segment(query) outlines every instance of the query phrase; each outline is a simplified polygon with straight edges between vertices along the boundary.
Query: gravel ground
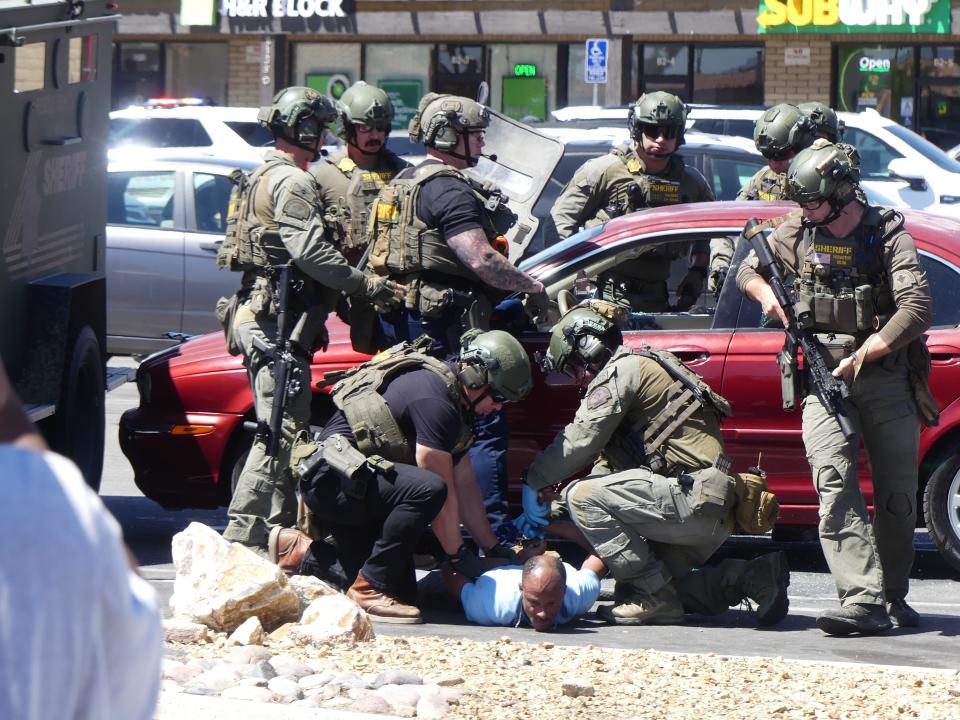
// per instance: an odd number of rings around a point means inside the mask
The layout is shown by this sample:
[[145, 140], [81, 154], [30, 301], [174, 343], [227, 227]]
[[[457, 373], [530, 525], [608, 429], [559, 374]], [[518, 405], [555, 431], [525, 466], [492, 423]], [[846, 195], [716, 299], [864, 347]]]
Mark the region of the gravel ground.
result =
[[[367, 643], [318, 649], [296, 647], [281, 639], [267, 639], [267, 649], [295, 656], [320, 671], [351, 671], [368, 678], [390, 667], [412, 671], [428, 682], [439, 682], [466, 691], [457, 704], [449, 706], [448, 719], [527, 720], [570, 718], [581, 720], [768, 719], [864, 720], [960, 718], [960, 675], [955, 671], [933, 671], [870, 665], [811, 663], [772, 658], [739, 658], [713, 655], [684, 655], [653, 651], [561, 646], [550, 642], [520, 643], [504, 637], [495, 642], [381, 636]], [[168, 645], [172, 656], [218, 659], [227, 653], [222, 641], [198, 645]]]

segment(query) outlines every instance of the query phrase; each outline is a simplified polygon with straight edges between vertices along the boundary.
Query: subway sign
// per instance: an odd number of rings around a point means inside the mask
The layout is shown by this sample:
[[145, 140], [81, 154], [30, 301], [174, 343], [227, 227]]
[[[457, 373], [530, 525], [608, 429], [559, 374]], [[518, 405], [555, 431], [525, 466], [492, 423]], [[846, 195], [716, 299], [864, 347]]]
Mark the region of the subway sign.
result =
[[927, 33], [950, 34], [950, 0], [759, 0], [757, 20], [759, 33], [822, 33], [839, 34], [876, 33]]

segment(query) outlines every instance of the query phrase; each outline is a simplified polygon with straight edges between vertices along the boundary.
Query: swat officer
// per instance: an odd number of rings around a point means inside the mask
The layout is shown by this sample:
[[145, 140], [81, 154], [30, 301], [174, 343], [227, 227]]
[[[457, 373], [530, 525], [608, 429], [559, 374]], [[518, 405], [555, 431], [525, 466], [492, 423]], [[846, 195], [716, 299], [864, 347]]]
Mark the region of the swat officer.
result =
[[386, 148], [386, 138], [390, 131], [394, 115], [394, 107], [385, 91], [360, 81], [349, 88], [337, 103], [337, 134], [345, 143], [345, 150], [328, 155], [310, 169], [319, 186], [321, 199], [338, 246], [351, 265], [356, 266], [368, 244], [367, 225], [370, 206], [380, 191], [402, 169], [409, 167], [408, 163]]
[[[755, 122], [754, 139], [756, 147], [767, 160], [768, 165], [757, 172], [740, 190], [736, 199], [751, 201], [786, 201], [786, 172], [790, 161], [796, 154], [814, 141], [814, 123], [794, 105], [783, 103], [770, 108]], [[707, 289], [719, 296], [735, 250], [734, 240], [726, 237], [710, 240], [710, 269]]]
[[[676, 151], [683, 144], [687, 111], [682, 101], [669, 93], [659, 91], [642, 95], [630, 109], [627, 124], [635, 145], [616, 147], [607, 155], [589, 160], [579, 168], [563, 190], [552, 208], [546, 231], [548, 244], [570, 236], [580, 228], [598, 225], [613, 217], [647, 207], [715, 200], [713, 193], [703, 176], [694, 168], [686, 166]], [[693, 246], [691, 268], [677, 290], [677, 306], [670, 308], [667, 286], [671, 263], [691, 250], [686, 243], [672, 243], [645, 249], [643, 256], [625, 262], [598, 277], [599, 296], [639, 312], [661, 312], [671, 309], [683, 311], [693, 306], [703, 289], [708, 259], [708, 247], [699, 245]]]
[[[265, 155], [265, 163], [252, 173], [239, 197], [235, 198], [228, 235], [218, 257], [218, 265], [243, 273], [240, 289], [230, 301], [223, 299], [217, 307], [233, 350], [243, 354], [255, 401], [256, 414], [262, 429], [271, 415], [275, 391], [288, 393], [277, 456], [268, 455], [266, 433], [259, 431], [238, 480], [229, 509], [229, 521], [223, 537], [265, 551], [270, 527], [295, 519], [296, 505], [293, 480], [288, 467], [290, 446], [286, 439], [306, 425], [310, 410], [310, 360], [315, 349], [326, 345], [325, 317], [336, 304], [341, 292], [360, 294], [380, 303], [403, 301], [402, 288], [379, 277], [367, 276], [352, 267], [327, 239], [326, 229], [316, 205], [317, 185], [303, 167], [318, 157], [318, 146], [323, 127], [335, 118], [332, 102], [309, 87], [289, 87], [276, 94], [271, 105], [261, 108], [257, 120], [273, 132], [276, 146]], [[284, 391], [274, 387], [269, 349], [276, 347], [280, 289], [277, 285], [278, 267], [292, 265], [285, 316], [294, 350], [292, 380]]]
[[[489, 116], [488, 108], [468, 98], [430, 93], [421, 100], [409, 126], [411, 140], [424, 144], [428, 158], [417, 167], [402, 171], [379, 195], [372, 210], [370, 262], [371, 270], [410, 287], [405, 305], [380, 315], [381, 326], [387, 345], [427, 334], [434, 340], [433, 352], [439, 356], [454, 352], [465, 326], [487, 329], [490, 309], [504, 293], [525, 293], [538, 314], [545, 315], [547, 302], [543, 285], [511, 264], [495, 245], [503, 241], [503, 207], [500, 196], [478, 185], [462, 171], [476, 165], [482, 153]], [[500, 412], [479, 420], [473, 460], [492, 521], [497, 529], [507, 521], [506, 488], [507, 425], [504, 416]]]
[[[785, 277], [795, 277], [796, 313], [803, 327], [817, 333], [825, 363], [851, 387], [846, 409], [856, 432], [847, 440], [838, 422], [809, 388], [803, 403], [803, 440], [820, 502], [819, 539], [835, 580], [842, 608], [821, 613], [816, 622], [825, 633], [836, 635], [878, 633], [891, 627], [891, 619], [903, 628], [918, 625], [919, 615], [905, 602], [913, 556], [913, 535], [916, 522], [917, 466], [919, 428], [917, 399], [929, 399], [925, 374], [912, 359], [926, 354], [921, 335], [931, 322], [931, 300], [928, 283], [912, 240], [898, 212], [864, 204], [857, 197], [859, 174], [840, 147], [819, 143], [797, 154], [787, 172], [789, 196], [800, 204], [803, 216], [789, 219], [773, 232], [769, 244]], [[769, 276], [752, 251], [738, 270], [737, 287], [760, 304], [766, 317], [786, 323], [785, 315], [765, 278]], [[856, 472], [861, 435], [871, 460], [875, 515], [872, 529]], [[926, 422], [936, 422], [936, 406], [921, 404]]]
[[[458, 357], [447, 363], [426, 354], [430, 342], [395, 346], [348, 373], [330, 391], [337, 410], [313, 443], [298, 443], [293, 455], [300, 464], [301, 490], [305, 503], [333, 535], [345, 574], [352, 584], [347, 592], [376, 622], [422, 623], [420, 612], [415, 606], [416, 586], [412, 552], [429, 522], [455, 571], [473, 580], [485, 571], [478, 557], [465, 548], [460, 529], [461, 520], [481, 547], [492, 548], [498, 543], [485, 517], [467, 449], [472, 439], [472, 417], [499, 412], [504, 404], [521, 400], [529, 393], [533, 381], [528, 356], [518, 341], [504, 331], [469, 332]], [[271, 535], [271, 557], [290, 572], [309, 572], [313, 560], [310, 542], [299, 531], [275, 528]], [[493, 554], [515, 560], [516, 556], [501, 546]]]
[[757, 619], [762, 626], [777, 623], [787, 614], [789, 574], [784, 553], [773, 553], [751, 561], [727, 560], [715, 568], [700, 568], [743, 519], [744, 528], [760, 533], [771, 526], [776, 512], [774, 497], [760, 490], [752, 497], [745, 490], [761, 480], [760, 474], [729, 476], [730, 460], [724, 455], [719, 420], [731, 413], [728, 403], [668, 352], [648, 349], [635, 351], [623, 346], [621, 332], [603, 305], [573, 307], [552, 330], [543, 369], [566, 373], [586, 391], [575, 417], [535, 459], [526, 472], [520, 526], [530, 535], [547, 523], [548, 508], [538, 493], [594, 464], [587, 477], [565, 488], [564, 497], [571, 517], [615, 578], [615, 605], [600, 607], [598, 616], [618, 625], [682, 623], [685, 610], [715, 615], [749, 597], [758, 604]]

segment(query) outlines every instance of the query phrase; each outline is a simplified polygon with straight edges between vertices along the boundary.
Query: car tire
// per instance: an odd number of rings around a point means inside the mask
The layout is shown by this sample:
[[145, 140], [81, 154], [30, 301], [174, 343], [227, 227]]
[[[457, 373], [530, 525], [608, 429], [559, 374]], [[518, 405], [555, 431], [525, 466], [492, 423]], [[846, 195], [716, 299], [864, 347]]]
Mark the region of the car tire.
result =
[[89, 326], [84, 326], [77, 335], [66, 361], [61, 394], [56, 412], [51, 420], [49, 438], [52, 449], [72, 459], [81, 471], [88, 485], [95, 491], [99, 490], [103, 465], [105, 429], [105, 368], [96, 334]]
[[947, 563], [960, 572], [960, 451], [951, 456], [936, 469], [930, 477], [925, 487], [923, 495], [923, 507], [927, 528], [934, 543]]

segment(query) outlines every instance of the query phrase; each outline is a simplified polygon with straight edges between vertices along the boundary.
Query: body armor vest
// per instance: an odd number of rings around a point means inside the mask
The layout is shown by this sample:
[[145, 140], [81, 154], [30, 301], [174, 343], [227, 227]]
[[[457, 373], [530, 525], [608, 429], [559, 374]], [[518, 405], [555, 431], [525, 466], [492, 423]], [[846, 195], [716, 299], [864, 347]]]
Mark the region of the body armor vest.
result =
[[753, 201], [777, 201], [787, 199], [786, 190], [786, 173], [775, 173], [771, 168], [767, 167], [760, 171], [758, 175], [753, 178], [742, 199]]
[[234, 184], [229, 201], [225, 237], [217, 257], [217, 267], [245, 273], [290, 262], [290, 256], [279, 235], [279, 229], [274, 219], [273, 204], [266, 179], [270, 172], [279, 166], [286, 164], [282, 159], [272, 157], [249, 174], [237, 169], [230, 175]]
[[[667, 406], [653, 418], [642, 418], [632, 424], [624, 423], [619, 427], [603, 453], [615, 472], [643, 465], [660, 474], [671, 473], [676, 469], [666, 467], [664, 447], [677, 430], [699, 409], [715, 413], [720, 419], [733, 415], [729, 403], [721, 396], [713, 391], [701, 377], [689, 369], [674, 355], [667, 351], [645, 347], [641, 350], [621, 347], [608, 362], [612, 363], [624, 355], [634, 354], [653, 360], [675, 380], [669, 391]], [[729, 471], [728, 467], [720, 468], [725, 474]]]
[[[869, 333], [883, 326], [896, 309], [891, 286], [882, 258], [884, 241], [902, 226], [903, 218], [892, 210], [869, 207], [857, 234], [839, 239], [820, 236], [814, 228], [805, 228], [803, 236], [804, 259], [802, 269], [795, 283], [797, 319], [802, 328], [827, 333], [855, 335], [861, 343]], [[895, 216], [899, 219], [894, 227], [887, 229], [888, 223]]]
[[667, 206], [689, 201], [681, 192], [681, 181], [684, 175], [684, 162], [676, 155], [672, 155], [665, 174], [655, 175], [647, 173], [642, 161], [633, 149], [624, 145], [613, 148], [610, 152], [618, 158], [627, 172], [633, 179], [633, 183], [620, 185], [615, 189], [610, 205], [623, 209], [622, 214], [644, 208]]
[[335, 404], [343, 413], [355, 437], [357, 448], [366, 456], [379, 455], [393, 462], [412, 464], [415, 460], [414, 451], [379, 391], [393, 378], [404, 372], [423, 369], [432, 371], [443, 379], [450, 399], [461, 412], [461, 423], [455, 452], [465, 451], [472, 442], [472, 421], [461, 407], [461, 384], [456, 373], [445, 363], [426, 354], [430, 343], [402, 343], [383, 351], [359, 366], [337, 375], [337, 380], [330, 392]]
[[365, 249], [368, 243], [368, 226], [371, 206], [382, 189], [389, 184], [399, 171], [403, 169], [404, 162], [389, 152], [385, 157], [386, 161], [381, 169], [362, 169], [346, 155], [332, 165], [347, 178], [348, 184], [344, 200], [346, 207], [327, 208], [327, 212], [339, 230], [341, 248], [347, 254], [358, 249]]

